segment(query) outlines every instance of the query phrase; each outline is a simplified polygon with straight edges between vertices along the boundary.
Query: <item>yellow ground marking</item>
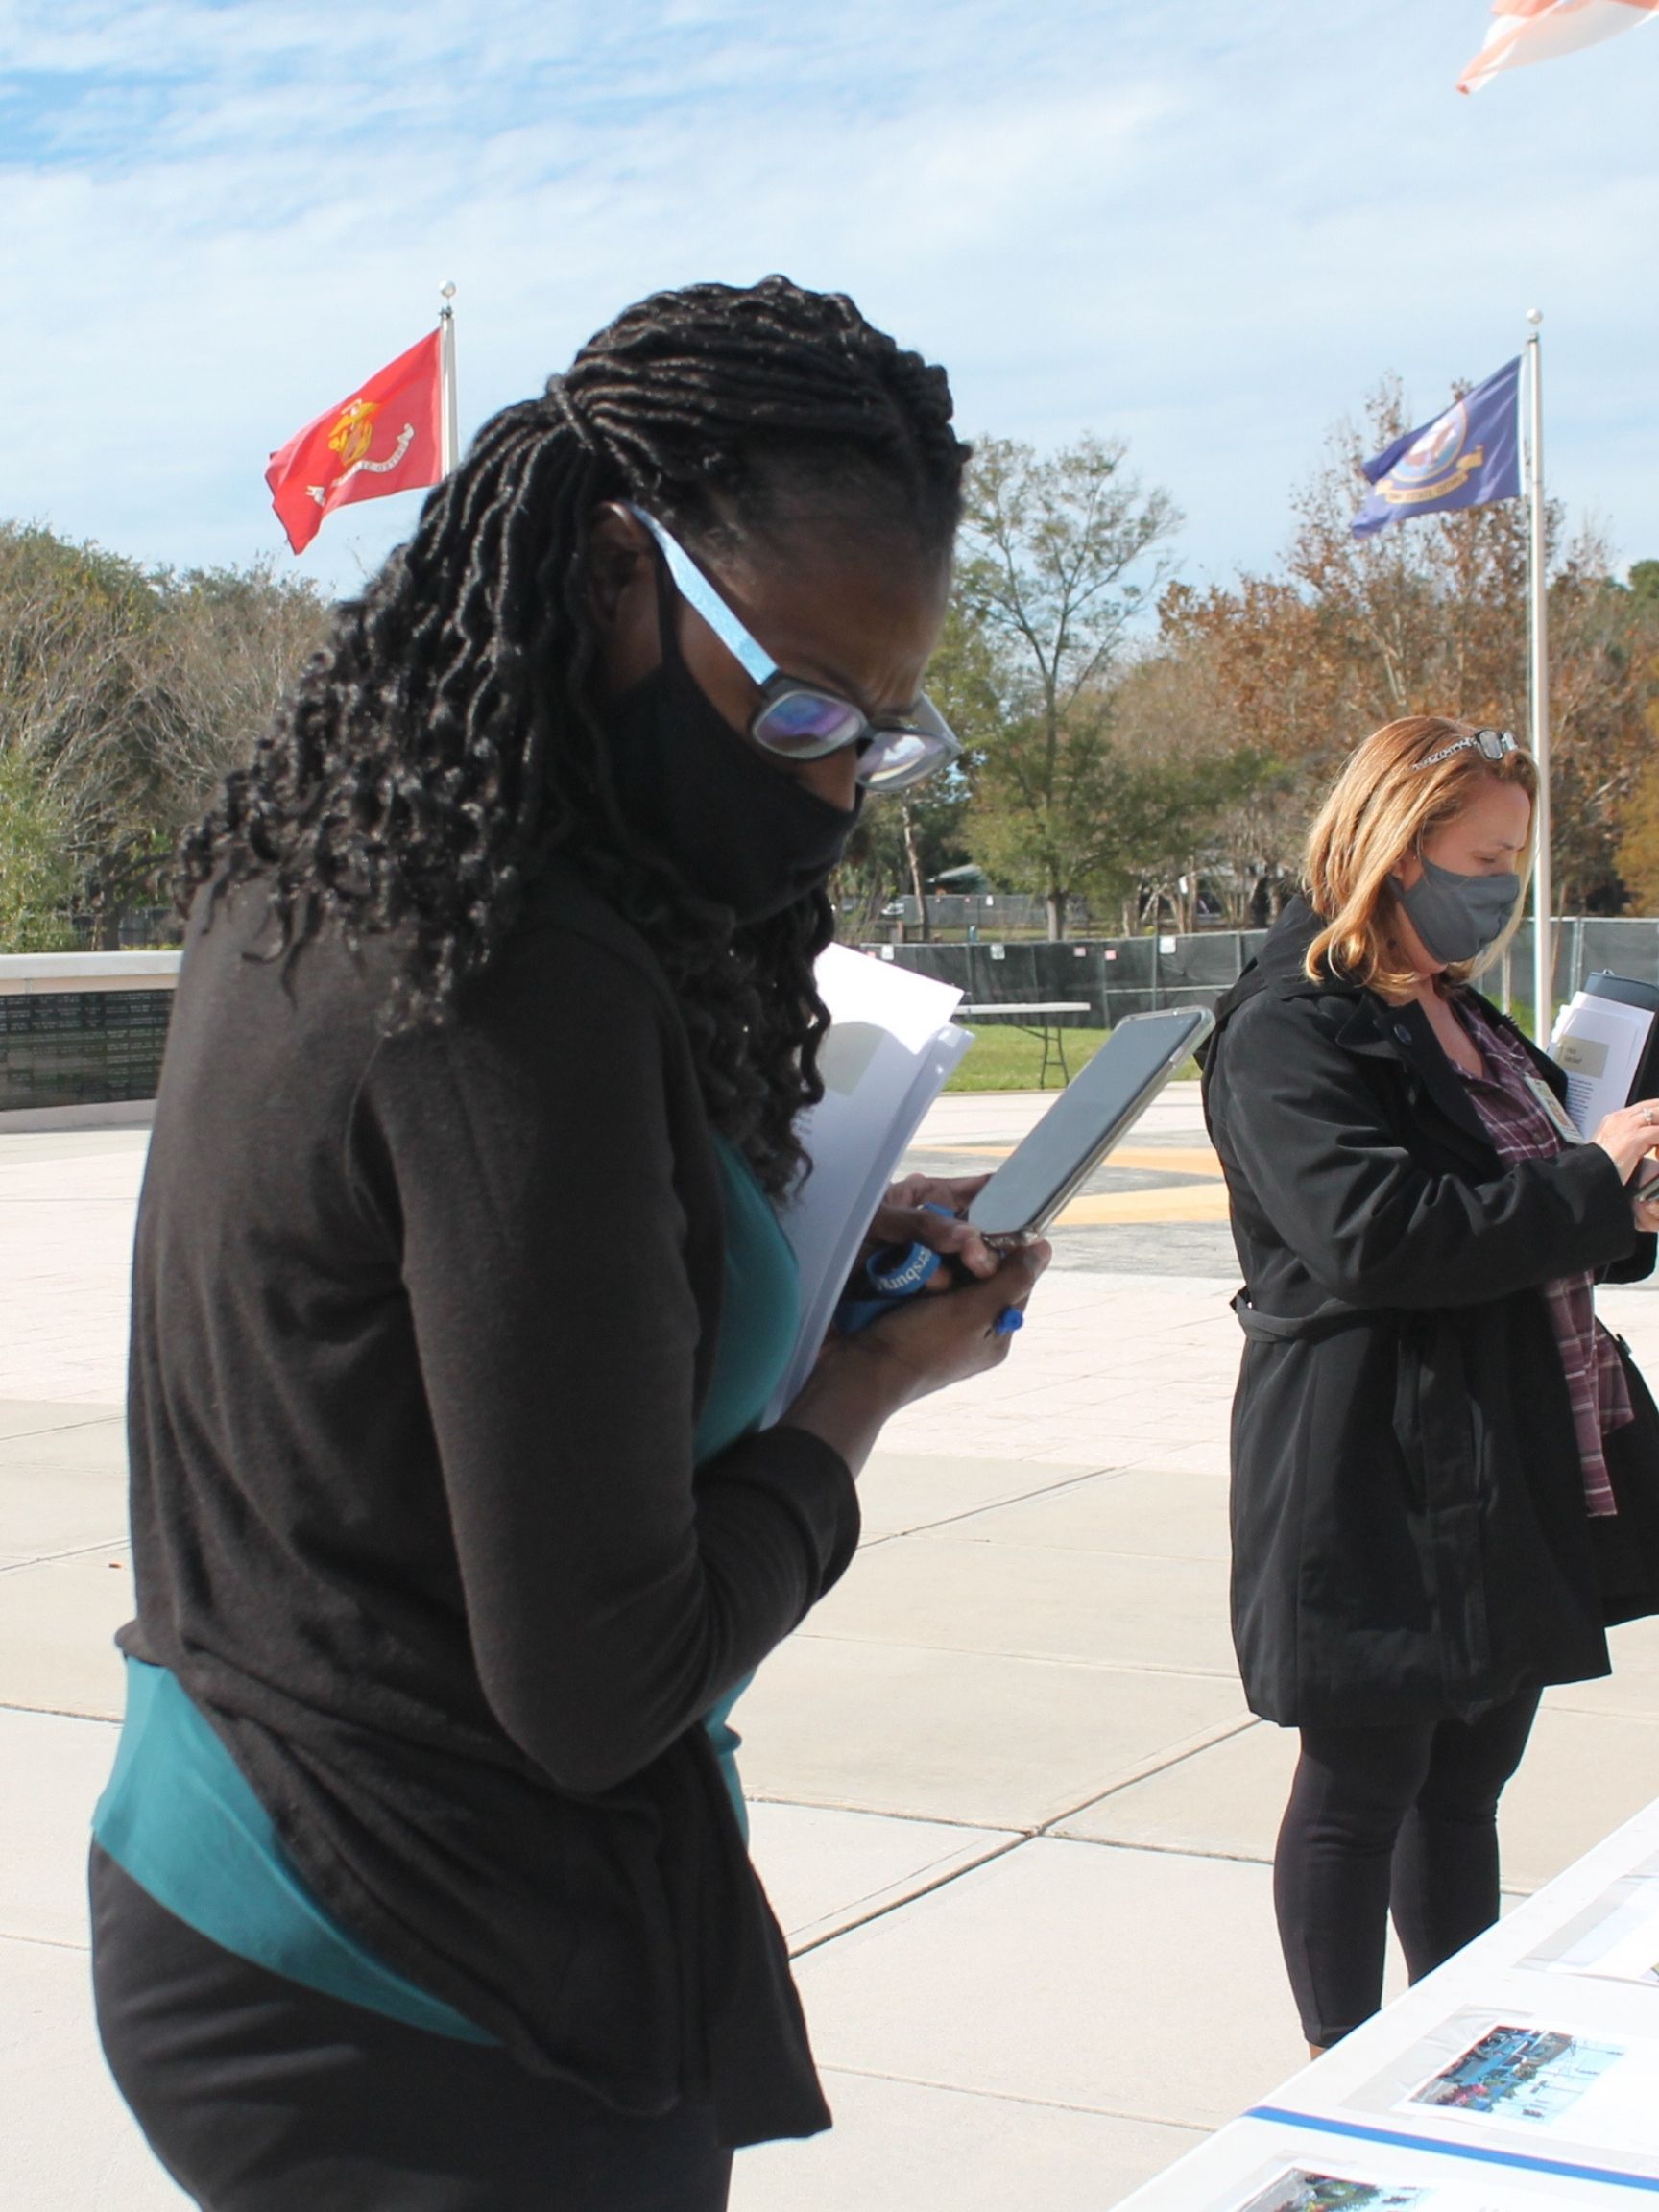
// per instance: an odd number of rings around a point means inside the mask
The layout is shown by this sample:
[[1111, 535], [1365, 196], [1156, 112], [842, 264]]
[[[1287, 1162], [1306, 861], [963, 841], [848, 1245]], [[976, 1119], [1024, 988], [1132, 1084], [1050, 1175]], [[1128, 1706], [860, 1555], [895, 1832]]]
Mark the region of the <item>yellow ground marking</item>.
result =
[[1013, 1148], [1011, 1145], [980, 1143], [955, 1143], [942, 1142], [925, 1147], [928, 1151], [949, 1153], [953, 1157], [959, 1155], [1001, 1159], [1008, 1157]]
[[1128, 1224], [1223, 1222], [1228, 1218], [1227, 1193], [1223, 1186], [1214, 1184], [1171, 1186], [1087, 1195], [1070, 1202], [1060, 1214], [1053, 1226], [1060, 1228]]
[[1121, 1147], [1109, 1155], [1106, 1165], [1154, 1171], [1161, 1168], [1173, 1173], [1221, 1178], [1222, 1170], [1218, 1157], [1210, 1146], [1190, 1147]]
[[[1110, 1154], [1105, 1165], [1155, 1172], [1161, 1169], [1172, 1174], [1221, 1177], [1222, 1170], [1216, 1154], [1209, 1146], [1186, 1147], [1123, 1146]], [[1008, 1158], [1013, 1146], [977, 1143], [974, 1144], [940, 1144], [926, 1149], [957, 1155], [1000, 1159]]]

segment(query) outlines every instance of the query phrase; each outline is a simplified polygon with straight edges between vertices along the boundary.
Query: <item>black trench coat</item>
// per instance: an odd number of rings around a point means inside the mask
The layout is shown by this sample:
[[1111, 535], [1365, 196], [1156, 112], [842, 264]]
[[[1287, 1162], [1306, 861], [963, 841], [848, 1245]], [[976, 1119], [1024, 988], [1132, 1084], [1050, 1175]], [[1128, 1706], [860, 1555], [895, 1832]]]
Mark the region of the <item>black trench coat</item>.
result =
[[[1638, 1235], [1617, 1168], [1597, 1145], [1505, 1168], [1421, 1009], [1302, 974], [1316, 918], [1298, 901], [1221, 1005], [1204, 1067], [1206, 1117], [1225, 1172], [1245, 1288], [1235, 1303], [1246, 1338], [1233, 1417], [1233, 1628], [1250, 1707], [1273, 1722], [1370, 1724], [1475, 1716], [1524, 1688], [1607, 1673], [1604, 1623], [1659, 1609], [1659, 1416], [1630, 1359], [1624, 1358], [1637, 1421], [1606, 1440], [1619, 1521], [1591, 1522], [1563, 1368], [1541, 1286], [1575, 1271], [1634, 1281], [1652, 1270], [1655, 1239]], [[1541, 1076], [1562, 1094], [1561, 1071], [1527, 1045]]]

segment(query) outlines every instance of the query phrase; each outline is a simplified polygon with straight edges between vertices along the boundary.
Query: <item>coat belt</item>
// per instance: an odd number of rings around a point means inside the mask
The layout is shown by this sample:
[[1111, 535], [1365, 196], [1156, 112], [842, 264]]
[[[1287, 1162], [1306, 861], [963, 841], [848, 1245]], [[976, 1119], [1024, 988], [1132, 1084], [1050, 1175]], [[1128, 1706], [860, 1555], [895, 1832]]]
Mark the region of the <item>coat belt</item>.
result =
[[1331, 1300], [1307, 1315], [1291, 1316], [1269, 1314], [1250, 1303], [1247, 1292], [1241, 1289], [1230, 1303], [1244, 1334], [1253, 1340], [1281, 1342], [1320, 1341], [1353, 1328], [1375, 1322], [1380, 1317], [1378, 1310], [1356, 1308]]

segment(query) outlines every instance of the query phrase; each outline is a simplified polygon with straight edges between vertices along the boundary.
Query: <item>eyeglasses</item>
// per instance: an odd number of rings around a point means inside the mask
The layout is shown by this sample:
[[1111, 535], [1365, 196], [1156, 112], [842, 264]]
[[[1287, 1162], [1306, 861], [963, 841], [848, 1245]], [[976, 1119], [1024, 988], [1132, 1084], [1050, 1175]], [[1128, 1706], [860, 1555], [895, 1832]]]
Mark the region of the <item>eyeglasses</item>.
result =
[[857, 783], [878, 794], [906, 790], [960, 757], [963, 748], [941, 714], [924, 694], [903, 716], [871, 718], [845, 697], [782, 672], [677, 541], [645, 510], [627, 502], [627, 511], [645, 526], [661, 552], [674, 586], [762, 691], [762, 700], [747, 725], [751, 737], [767, 752], [791, 763], [817, 760], [852, 746], [858, 746]]
[[1496, 763], [1521, 749], [1516, 737], [1510, 732], [1490, 728], [1482, 728], [1465, 734], [1451, 744], [1413, 764], [1414, 768], [1421, 769], [1436, 764], [1464, 751], [1478, 749], [1487, 760]]

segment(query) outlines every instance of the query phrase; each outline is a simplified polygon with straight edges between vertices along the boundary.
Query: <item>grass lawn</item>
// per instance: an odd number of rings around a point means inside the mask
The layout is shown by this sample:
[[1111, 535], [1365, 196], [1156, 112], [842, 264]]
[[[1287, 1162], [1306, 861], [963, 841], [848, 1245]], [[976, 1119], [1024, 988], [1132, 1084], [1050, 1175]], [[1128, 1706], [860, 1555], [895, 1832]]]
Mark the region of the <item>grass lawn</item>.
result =
[[[1043, 1056], [1041, 1039], [1008, 1022], [993, 1022], [977, 1025], [970, 1022], [964, 1025], [974, 1030], [975, 1042], [945, 1086], [950, 1093], [1036, 1090]], [[1108, 1034], [1103, 1028], [1080, 1027], [1063, 1031], [1067, 1067], [1073, 1074], [1094, 1054]], [[1060, 1071], [1051, 1051], [1047, 1082], [1050, 1089], [1060, 1088]]]
[[[1036, 1090], [1042, 1062], [1042, 1040], [1010, 1024], [996, 1022], [974, 1026], [975, 1043], [945, 1085], [948, 1092], [974, 1093]], [[1068, 1071], [1074, 1076], [1111, 1033], [1095, 1026], [1064, 1030]], [[1175, 1080], [1197, 1079], [1200, 1071], [1196, 1060], [1189, 1058], [1176, 1071]], [[1046, 1089], [1057, 1092], [1061, 1086], [1058, 1066], [1051, 1051]]]

